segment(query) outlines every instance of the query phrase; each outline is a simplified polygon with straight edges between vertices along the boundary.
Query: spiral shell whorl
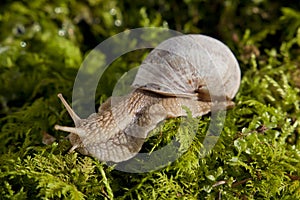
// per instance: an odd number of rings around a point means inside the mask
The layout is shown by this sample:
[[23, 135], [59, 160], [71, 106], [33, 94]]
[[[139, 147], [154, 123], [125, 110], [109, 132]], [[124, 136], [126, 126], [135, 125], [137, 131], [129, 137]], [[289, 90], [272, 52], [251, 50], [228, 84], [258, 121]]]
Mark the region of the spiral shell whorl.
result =
[[238, 63], [233, 54], [228, 47], [219, 41], [210, 37], [201, 35], [185, 35], [168, 39], [160, 44], [149, 54], [140, 67], [133, 84], [134, 87], [140, 87], [169, 96], [180, 96], [195, 97], [201, 92], [206, 93], [209, 91], [210, 95], [223, 96], [227, 99], [232, 99], [238, 90], [240, 82], [240, 71]]

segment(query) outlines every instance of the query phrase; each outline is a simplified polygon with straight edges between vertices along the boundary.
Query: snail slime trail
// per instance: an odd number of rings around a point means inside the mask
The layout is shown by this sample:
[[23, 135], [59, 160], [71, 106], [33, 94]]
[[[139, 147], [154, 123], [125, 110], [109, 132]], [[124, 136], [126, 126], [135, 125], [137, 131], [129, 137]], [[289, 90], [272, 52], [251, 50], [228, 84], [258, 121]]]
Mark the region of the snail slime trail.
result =
[[135, 78], [132, 84], [134, 90], [115, 104], [111, 104], [111, 97], [101, 105], [98, 112], [91, 115], [86, 119], [81, 119], [71, 108], [61, 94], [58, 95], [74, 122], [75, 127], [70, 127], [55, 125], [54, 129], [63, 131], [70, 132], [68, 137], [72, 145], [71, 151], [76, 150], [85, 155], [90, 155], [102, 161], [122, 162], [134, 157], [140, 150], [149, 132], [155, 128], [158, 123], [168, 118], [173, 118], [187, 115], [185, 107], [189, 109], [193, 117], [202, 116], [212, 111], [212, 107], [216, 103], [228, 108], [235, 104], [231, 101], [239, 89], [240, 81], [240, 70], [238, 62], [228, 47], [219, 41], [210, 37], [202, 35], [182, 35], [165, 40], [154, 49], [150, 53], [142, 63], [139, 68]]

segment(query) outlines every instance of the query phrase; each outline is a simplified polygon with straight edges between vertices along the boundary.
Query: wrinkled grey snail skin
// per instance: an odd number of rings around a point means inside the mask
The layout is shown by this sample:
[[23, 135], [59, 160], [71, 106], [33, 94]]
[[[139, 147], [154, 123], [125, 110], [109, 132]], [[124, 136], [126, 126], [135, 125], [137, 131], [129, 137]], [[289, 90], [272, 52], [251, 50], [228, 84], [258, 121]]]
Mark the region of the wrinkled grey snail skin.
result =
[[210, 112], [213, 105], [221, 105], [225, 108], [231, 107], [235, 104], [230, 100], [235, 96], [240, 84], [240, 68], [234, 56], [227, 46], [213, 38], [201, 35], [185, 35], [168, 39], [155, 48], [142, 63], [132, 85], [136, 89], [113, 104], [111, 98], [101, 105], [98, 112], [91, 115], [86, 119], [80, 119], [67, 103], [61, 94], [58, 95], [64, 105], [72, 118], [76, 127], [68, 127], [56, 125], [54, 129], [70, 132], [68, 137], [72, 145], [71, 151], [76, 150], [85, 155], [90, 155], [102, 161], [122, 162], [134, 157], [140, 150], [150, 131], [154, 129], [158, 123], [166, 119], [187, 115], [186, 111], [183, 107], [188, 108], [191, 112], [193, 117], [201, 116]]

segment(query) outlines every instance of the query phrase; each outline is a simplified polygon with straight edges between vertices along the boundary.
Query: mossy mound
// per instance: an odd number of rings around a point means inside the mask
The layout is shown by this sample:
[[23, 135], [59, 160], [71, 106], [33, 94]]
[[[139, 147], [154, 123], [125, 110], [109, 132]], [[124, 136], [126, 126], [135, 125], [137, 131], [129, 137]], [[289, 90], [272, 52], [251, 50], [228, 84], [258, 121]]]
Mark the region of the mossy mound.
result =
[[[32, 1], [3, 1], [0, 10], [0, 131], [0, 199], [174, 199], [300, 199], [300, 31], [300, 5], [294, 1], [246, 1], [242, 3], [232, 0], [203, 1], [187, 0], [179, 3], [174, 1], [125, 1], [121, 2], [106, 0], [73, 1], [69, 0], [57, 1], [34, 0]], [[134, 174], [118, 171], [93, 158], [75, 153], [67, 154], [70, 143], [63, 138], [67, 135], [53, 130], [54, 124], [74, 125], [57, 98], [57, 93], [63, 93], [70, 101], [73, 84], [78, 69], [86, 54], [103, 40], [126, 29], [149, 26], [170, 28], [185, 33], [201, 33], [217, 38], [230, 46], [239, 61], [242, 72], [242, 80], [240, 89], [235, 99], [236, 106], [227, 112], [225, 124], [221, 136], [213, 149], [199, 160], [200, 148], [211, 117], [205, 116], [195, 122], [198, 126], [198, 132], [192, 144], [180, 158], [163, 169], [146, 173]], [[136, 64], [134, 58], [142, 58], [146, 52], [134, 52], [129, 56], [125, 56], [115, 61], [112, 65], [113, 69], [105, 77], [97, 94], [98, 104], [111, 95], [112, 86], [123, 73]], [[157, 129], [163, 137], [150, 138], [145, 145], [143, 150], [150, 150], [154, 147], [159, 148], [174, 138], [176, 126], [182, 119], [171, 119]], [[51, 145], [44, 145], [42, 141], [45, 134], [53, 135], [58, 139]], [[185, 142], [184, 134], [195, 128], [189, 125], [186, 130], [179, 130], [181, 134], [178, 140]]]

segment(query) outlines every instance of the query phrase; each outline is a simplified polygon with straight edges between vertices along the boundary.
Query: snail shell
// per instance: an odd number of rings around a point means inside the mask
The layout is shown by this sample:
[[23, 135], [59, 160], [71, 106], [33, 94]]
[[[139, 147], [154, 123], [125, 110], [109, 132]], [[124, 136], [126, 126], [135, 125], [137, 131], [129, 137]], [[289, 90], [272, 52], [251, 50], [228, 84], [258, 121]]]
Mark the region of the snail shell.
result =
[[76, 127], [68, 127], [56, 125], [54, 129], [70, 132], [69, 138], [72, 145], [71, 151], [77, 149], [80, 153], [93, 156], [102, 161], [122, 162], [135, 156], [140, 150], [150, 131], [155, 128], [157, 124], [165, 119], [181, 116], [186, 116], [186, 111], [181, 107], [186, 106], [191, 112], [193, 117], [201, 116], [210, 112], [213, 104], [212, 99], [217, 100], [226, 107], [230, 107], [235, 104], [230, 100], [235, 96], [240, 84], [240, 68], [234, 56], [227, 46], [219, 41], [207, 36], [199, 35], [185, 35], [168, 39], [153, 49], [140, 66], [132, 86], [135, 90], [121, 99], [118, 103], [111, 105], [111, 98], [99, 107], [99, 112], [91, 115], [86, 119], [80, 119], [63, 98], [61, 94], [58, 95], [64, 105], [72, 118]]
[[[161, 94], [182, 97], [196, 98], [200, 100], [207, 99], [211, 100], [210, 95], [220, 96], [224, 95], [227, 99], [232, 99], [235, 95], [239, 88], [240, 82], [240, 70], [239, 65], [235, 57], [227, 46], [215, 39], [204, 35], [186, 35], [182, 36], [174, 37], [163, 42], [154, 49], [142, 63], [133, 83], [135, 87], [153, 91]], [[211, 95], [207, 94], [209, 89]], [[223, 84], [219, 83], [222, 79]], [[208, 89], [208, 85], [211, 87]]]

